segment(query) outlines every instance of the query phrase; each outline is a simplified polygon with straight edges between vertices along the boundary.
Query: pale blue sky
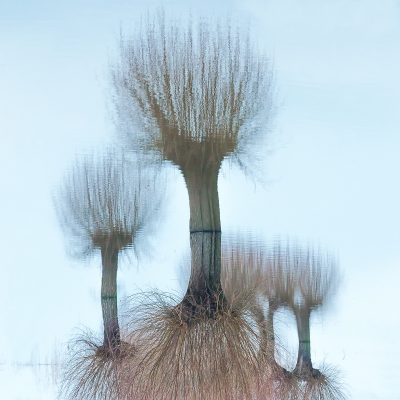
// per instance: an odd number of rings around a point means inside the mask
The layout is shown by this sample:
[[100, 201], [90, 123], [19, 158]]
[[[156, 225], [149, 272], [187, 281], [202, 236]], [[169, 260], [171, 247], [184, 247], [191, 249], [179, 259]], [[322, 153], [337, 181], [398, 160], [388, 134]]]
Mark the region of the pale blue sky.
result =
[[[222, 226], [225, 232], [239, 229], [262, 234], [267, 238], [279, 235], [317, 242], [338, 253], [345, 276], [344, 284], [334, 304], [312, 329], [314, 355], [341, 368], [356, 400], [383, 399], [400, 399], [400, 348], [396, 341], [400, 331], [400, 317], [396, 307], [400, 262], [400, 185], [398, 174], [400, 167], [400, 6], [398, 1], [297, 1], [293, 0], [207, 1], [154, 1], [145, 3], [137, 1], [2, 1], [0, 5], [0, 250], [0, 344], [0, 383], [4, 400], [29, 399], [54, 399], [54, 392], [46, 391], [29, 369], [15, 370], [9, 366], [14, 362], [28, 363], [36, 346], [44, 353], [50, 351], [55, 340], [63, 342], [80, 322], [97, 330], [102, 325], [99, 301], [100, 271], [97, 258], [85, 266], [67, 258], [63, 241], [52, 206], [51, 193], [76, 153], [112, 140], [107, 62], [115, 56], [120, 27], [127, 33], [143, 12], [161, 4], [171, 13], [225, 14], [248, 21], [261, 46], [266, 48], [274, 61], [280, 108], [270, 140], [271, 155], [266, 151], [264, 170], [265, 184], [256, 183], [225, 163], [219, 180]], [[188, 245], [188, 202], [183, 180], [178, 173], [171, 175], [171, 197], [166, 218], [154, 240], [158, 247], [152, 262], [143, 261], [140, 268], [122, 268], [119, 277], [122, 293], [129, 294], [136, 288], [149, 284], [164, 288], [178, 288], [176, 266]]]

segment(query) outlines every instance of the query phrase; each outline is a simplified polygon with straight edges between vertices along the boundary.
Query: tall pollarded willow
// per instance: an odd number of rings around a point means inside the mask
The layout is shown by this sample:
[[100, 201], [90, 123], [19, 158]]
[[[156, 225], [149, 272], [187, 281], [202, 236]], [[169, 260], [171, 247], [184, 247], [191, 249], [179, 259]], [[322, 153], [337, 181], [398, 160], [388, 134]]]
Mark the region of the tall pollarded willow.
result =
[[121, 61], [113, 73], [116, 90], [116, 104], [121, 124], [134, 147], [158, 152], [163, 158], [176, 164], [182, 172], [188, 189], [190, 208], [190, 224], [192, 259], [192, 270], [187, 295], [196, 304], [209, 303], [210, 312], [223, 302], [215, 293], [221, 293], [221, 224], [217, 182], [222, 160], [229, 156], [241, 156], [247, 144], [261, 136], [270, 115], [271, 103], [272, 74], [268, 59], [254, 49], [248, 32], [233, 29], [229, 23], [211, 22], [202, 19], [195, 25], [190, 22], [186, 27], [167, 20], [162, 12], [154, 19], [148, 18], [130, 39], [121, 40]]
[[161, 204], [163, 189], [163, 183], [154, 168], [150, 168], [137, 158], [128, 159], [114, 150], [108, 150], [103, 154], [78, 157], [73, 167], [69, 170], [55, 196], [55, 202], [60, 223], [71, 242], [73, 253], [79, 256], [88, 255], [92, 249], [100, 249], [102, 262], [102, 275], [101, 298], [104, 327], [104, 343], [100, 350], [106, 355], [120, 351], [120, 332], [117, 307], [117, 272], [119, 251], [131, 247], [136, 248], [138, 238], [157, 216]]

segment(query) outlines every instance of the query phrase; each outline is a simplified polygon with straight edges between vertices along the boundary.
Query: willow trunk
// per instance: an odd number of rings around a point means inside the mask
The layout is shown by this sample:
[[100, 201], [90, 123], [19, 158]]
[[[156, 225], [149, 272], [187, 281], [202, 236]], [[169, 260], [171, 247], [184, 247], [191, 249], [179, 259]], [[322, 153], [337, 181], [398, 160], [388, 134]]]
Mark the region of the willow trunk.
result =
[[103, 322], [104, 330], [104, 341], [103, 345], [105, 349], [113, 349], [120, 345], [120, 331], [118, 319], [117, 294], [117, 278], [118, 258], [119, 248], [112, 243], [108, 243], [101, 247], [102, 265], [101, 305], [102, 305]]
[[218, 303], [223, 298], [221, 282], [221, 227], [218, 188], [217, 182], [220, 164], [214, 164], [206, 166], [189, 166], [182, 169], [188, 191], [190, 208], [190, 225], [191, 267], [191, 275], [186, 295], [186, 299], [199, 305], [205, 305], [214, 309], [218, 308]]
[[294, 373], [301, 377], [307, 377], [313, 372], [313, 368], [311, 359], [310, 336], [310, 316], [311, 310], [307, 307], [298, 306], [294, 310], [296, 320], [298, 335], [299, 342], [298, 357]]

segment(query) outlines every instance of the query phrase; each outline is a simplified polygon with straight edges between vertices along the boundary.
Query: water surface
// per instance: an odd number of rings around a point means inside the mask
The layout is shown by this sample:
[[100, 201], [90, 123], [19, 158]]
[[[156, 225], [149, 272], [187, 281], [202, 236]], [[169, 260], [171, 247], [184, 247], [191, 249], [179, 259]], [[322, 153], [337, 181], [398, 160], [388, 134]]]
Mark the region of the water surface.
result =
[[[250, 2], [188, 3], [163, 1], [166, 12], [187, 18], [191, 6], [193, 14], [231, 16], [249, 24], [259, 43], [274, 61], [278, 110], [265, 147], [260, 148], [262, 162], [247, 176], [234, 165], [223, 163], [218, 182], [223, 236], [238, 231], [247, 232], [268, 242], [277, 237], [294, 239], [302, 243], [316, 243], [337, 256], [344, 278], [329, 306], [311, 317], [312, 358], [315, 362], [335, 365], [342, 373], [354, 399], [399, 399], [399, 347], [396, 341], [400, 328], [400, 321], [395, 303], [399, 262], [399, 212], [400, 188], [396, 173], [399, 168], [399, 134], [400, 6], [396, 1], [360, 3], [332, 2], [255, 1]], [[138, 2], [104, 2], [100, 5], [89, 1], [58, 4], [38, 0], [16, 4], [4, 0], [0, 7], [0, 104], [1, 114], [0, 177], [2, 192], [0, 203], [1, 236], [0, 355], [0, 383], [4, 399], [55, 399], [57, 387], [44, 364], [55, 363], [75, 328], [81, 325], [102, 333], [100, 252], [83, 262], [67, 257], [65, 238], [56, 218], [52, 196], [77, 154], [86, 154], [94, 148], [116, 143], [110, 87], [109, 62], [117, 59], [120, 29], [128, 35], [148, 7], [152, 11], [162, 3], [152, 2], [145, 6]], [[179, 264], [189, 248], [189, 201], [183, 178], [177, 169], [168, 167], [168, 184], [170, 196], [164, 216], [150, 241], [151, 257], [123, 256], [118, 273], [118, 295], [120, 299], [149, 286], [165, 290], [180, 290]], [[283, 309], [277, 326], [288, 346], [296, 352], [296, 330], [293, 315]]]

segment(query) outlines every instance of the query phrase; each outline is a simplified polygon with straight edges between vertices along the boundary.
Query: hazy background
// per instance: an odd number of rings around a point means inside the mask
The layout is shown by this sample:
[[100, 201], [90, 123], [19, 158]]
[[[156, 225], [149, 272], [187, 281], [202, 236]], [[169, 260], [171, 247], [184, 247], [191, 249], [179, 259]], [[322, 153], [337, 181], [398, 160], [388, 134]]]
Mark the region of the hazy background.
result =
[[[66, 257], [64, 240], [53, 210], [52, 192], [76, 154], [116, 140], [112, 119], [108, 63], [117, 57], [120, 31], [128, 35], [143, 13], [163, 4], [167, 13], [186, 18], [190, 11], [195, 15], [227, 15], [250, 24], [254, 36], [274, 61], [279, 107], [265, 152], [265, 162], [257, 171], [265, 183], [255, 181], [227, 163], [223, 165], [219, 182], [222, 228], [225, 233], [239, 230], [268, 238], [280, 236], [319, 243], [339, 255], [344, 280], [335, 302], [322, 313], [312, 316], [312, 354], [317, 364], [322, 361], [336, 365], [343, 373], [355, 400], [400, 399], [400, 364], [398, 290], [400, 279], [400, 156], [400, 1], [277, 1], [260, 0], [220, 1], [109, 1], [21, 1], [1, 0], [0, 7], [0, 377], [1, 398], [7, 400], [55, 399], [55, 389], [42, 369], [32, 364], [50, 362], [54, 353], [80, 323], [100, 331], [101, 325], [99, 256], [81, 264]], [[152, 242], [154, 254], [138, 263], [126, 258], [119, 271], [119, 299], [149, 285], [166, 290], [179, 290], [178, 264], [188, 248], [189, 209], [186, 188], [179, 172], [171, 168], [169, 179], [170, 194], [165, 215]], [[289, 347], [296, 345], [295, 319], [283, 314], [279, 327], [286, 332]]]

